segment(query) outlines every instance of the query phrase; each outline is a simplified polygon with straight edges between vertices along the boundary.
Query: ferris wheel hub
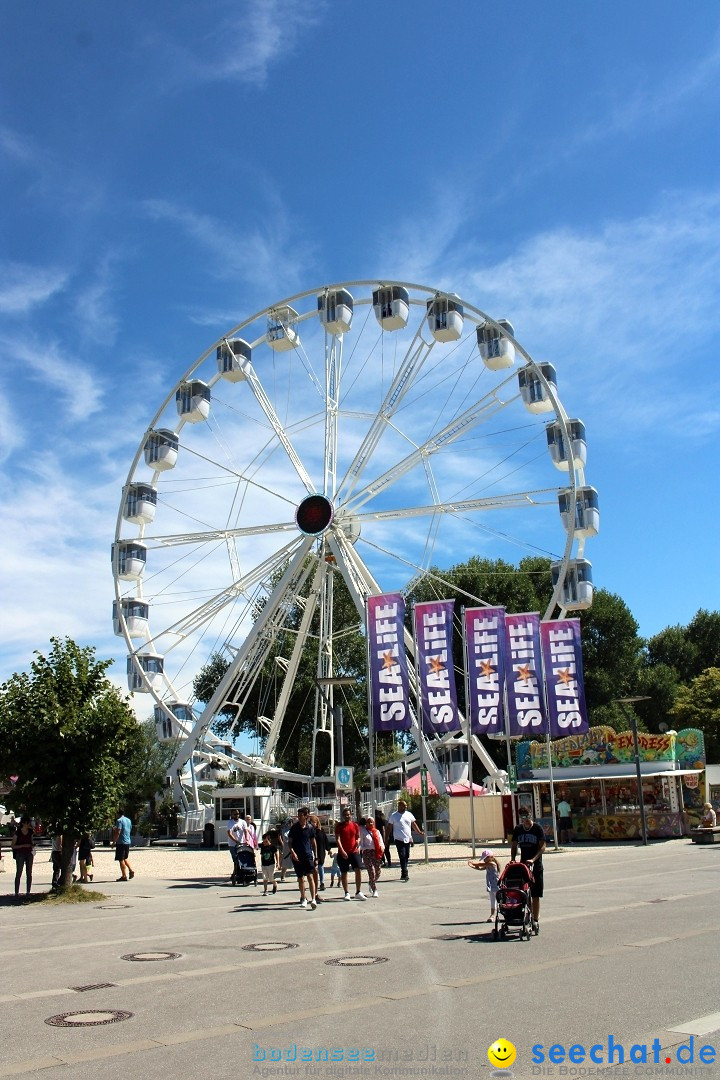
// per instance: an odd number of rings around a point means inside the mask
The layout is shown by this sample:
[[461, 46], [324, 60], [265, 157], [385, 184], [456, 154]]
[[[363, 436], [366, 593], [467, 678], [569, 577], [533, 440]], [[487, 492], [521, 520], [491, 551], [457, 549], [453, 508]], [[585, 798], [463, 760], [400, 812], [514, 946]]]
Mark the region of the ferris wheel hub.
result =
[[334, 518], [334, 508], [332, 503], [326, 496], [318, 494], [308, 495], [297, 507], [295, 518], [298, 528], [303, 534], [311, 536], [319, 536], [329, 528]]

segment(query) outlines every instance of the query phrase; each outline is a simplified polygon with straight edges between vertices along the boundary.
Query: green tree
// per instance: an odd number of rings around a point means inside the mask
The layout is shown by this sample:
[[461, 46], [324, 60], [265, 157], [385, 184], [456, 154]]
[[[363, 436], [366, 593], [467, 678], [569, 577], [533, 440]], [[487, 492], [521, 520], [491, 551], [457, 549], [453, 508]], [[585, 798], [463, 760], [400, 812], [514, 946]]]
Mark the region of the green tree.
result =
[[113, 661], [96, 661], [94, 648], [81, 648], [69, 639], [52, 638], [48, 656], [37, 651], [29, 673], [17, 673], [0, 686], [0, 775], [19, 777], [6, 802], [15, 810], [30, 813], [42, 819], [53, 834], [63, 834], [61, 885], [71, 884], [71, 859], [76, 838], [113, 818], [125, 792], [128, 763], [141, 744], [142, 732], [127, 702], [104, 674]]
[[584, 679], [590, 726], [596, 726], [602, 723], [608, 724], [617, 730], [623, 730], [627, 723], [621, 719], [622, 713], [611, 705], [614, 699], [637, 693], [637, 681], [641, 662], [643, 642], [638, 635], [638, 625], [624, 601], [618, 596], [603, 589], [595, 590], [592, 608], [580, 613], [582, 638]]
[[705, 735], [706, 761], [720, 761], [720, 667], [709, 667], [687, 685], [678, 688], [676, 700], [671, 712], [676, 728], [691, 727], [700, 729]]

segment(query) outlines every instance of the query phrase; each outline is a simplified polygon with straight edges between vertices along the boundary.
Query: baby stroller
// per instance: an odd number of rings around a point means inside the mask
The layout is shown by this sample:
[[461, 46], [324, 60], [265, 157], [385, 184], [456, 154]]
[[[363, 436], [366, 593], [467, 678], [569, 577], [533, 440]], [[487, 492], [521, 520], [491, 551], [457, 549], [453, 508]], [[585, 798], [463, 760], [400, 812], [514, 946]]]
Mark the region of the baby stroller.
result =
[[257, 886], [257, 870], [255, 852], [254, 848], [248, 845], [236, 845], [236, 852], [237, 862], [231, 880], [233, 885], [247, 886], [251, 884]]
[[527, 864], [520, 862], [509, 862], [503, 870], [498, 881], [497, 910], [494, 928], [492, 934], [493, 940], [504, 939], [516, 933], [522, 940], [529, 940], [533, 929], [531, 892], [530, 887], [533, 881], [532, 872]]

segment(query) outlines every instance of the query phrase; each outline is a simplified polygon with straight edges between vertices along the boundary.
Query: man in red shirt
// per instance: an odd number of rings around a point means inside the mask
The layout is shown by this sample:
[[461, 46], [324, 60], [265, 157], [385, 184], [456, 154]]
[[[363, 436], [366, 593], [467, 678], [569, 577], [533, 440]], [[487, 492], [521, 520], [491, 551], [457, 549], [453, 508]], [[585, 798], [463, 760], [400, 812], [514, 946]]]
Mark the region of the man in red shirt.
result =
[[348, 872], [352, 867], [355, 872], [356, 893], [354, 898], [358, 900], [366, 900], [365, 895], [361, 892], [362, 862], [359, 849], [360, 837], [360, 830], [358, 824], [352, 820], [352, 812], [348, 806], [343, 810], [342, 819], [335, 827], [335, 835], [337, 843], [337, 860], [341, 875], [341, 879], [345, 900], [349, 901], [351, 897], [348, 888]]

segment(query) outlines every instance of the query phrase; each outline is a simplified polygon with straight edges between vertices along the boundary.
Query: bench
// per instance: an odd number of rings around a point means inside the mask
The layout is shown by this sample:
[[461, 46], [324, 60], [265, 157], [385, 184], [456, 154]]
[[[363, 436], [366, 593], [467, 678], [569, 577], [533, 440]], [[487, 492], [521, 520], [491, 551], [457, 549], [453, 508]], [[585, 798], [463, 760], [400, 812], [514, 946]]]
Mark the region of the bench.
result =
[[690, 830], [691, 842], [700, 844], [705, 843], [720, 843], [720, 826], [705, 828], [697, 828]]

